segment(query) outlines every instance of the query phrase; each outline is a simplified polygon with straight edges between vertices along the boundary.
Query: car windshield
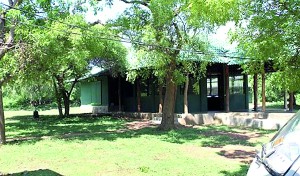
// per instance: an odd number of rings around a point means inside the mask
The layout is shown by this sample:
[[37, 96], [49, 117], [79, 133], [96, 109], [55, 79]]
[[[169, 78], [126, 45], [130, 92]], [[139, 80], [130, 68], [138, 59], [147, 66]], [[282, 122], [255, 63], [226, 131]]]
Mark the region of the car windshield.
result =
[[299, 157], [300, 153], [300, 142], [299, 138], [300, 134], [300, 111], [298, 111], [286, 124], [286, 125], [281, 128], [275, 136], [271, 139], [270, 143], [266, 144], [266, 149], [265, 154], [270, 153], [270, 155], [266, 156], [264, 161], [267, 166], [268, 166], [277, 173], [282, 174], [283, 174], [288, 171], [288, 170], [294, 161]]

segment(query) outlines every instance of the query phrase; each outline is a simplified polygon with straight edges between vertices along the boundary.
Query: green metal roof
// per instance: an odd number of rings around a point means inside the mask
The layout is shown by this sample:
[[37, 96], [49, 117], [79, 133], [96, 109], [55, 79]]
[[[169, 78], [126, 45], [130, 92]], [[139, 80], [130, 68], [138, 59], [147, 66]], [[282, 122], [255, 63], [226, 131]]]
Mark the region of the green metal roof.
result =
[[212, 53], [212, 57], [210, 61], [213, 63], [222, 63], [230, 65], [240, 65], [246, 62], [247, 62], [248, 58], [244, 57], [244, 55], [235, 48], [227, 49], [224, 48], [224, 47], [216, 45], [217, 46], [210, 46], [209, 48], [209, 52]]

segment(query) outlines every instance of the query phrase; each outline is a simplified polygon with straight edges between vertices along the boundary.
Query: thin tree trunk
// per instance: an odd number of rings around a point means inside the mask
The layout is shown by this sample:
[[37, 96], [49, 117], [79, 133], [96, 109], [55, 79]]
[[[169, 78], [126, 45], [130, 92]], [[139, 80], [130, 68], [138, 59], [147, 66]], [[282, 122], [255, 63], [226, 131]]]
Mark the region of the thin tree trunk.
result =
[[257, 79], [257, 74], [254, 74], [253, 81], [254, 79], [253, 86], [253, 97], [254, 101], [253, 99], [254, 103], [253, 101], [254, 105], [253, 110], [256, 111], [257, 111], [258, 103], [257, 105], [258, 97], [258, 93], [257, 95], [258, 89], [258, 85], [257, 81], [258, 77]]
[[59, 117], [63, 117], [62, 104], [61, 96], [60, 95], [60, 90], [59, 92], [54, 76], [53, 78], [53, 82], [55, 93], [56, 100], [57, 104], [58, 111], [59, 113]]
[[175, 128], [174, 117], [175, 106], [176, 96], [176, 84], [174, 80], [174, 76], [173, 74], [176, 67], [176, 66], [175, 62], [172, 62], [169, 69], [167, 73], [166, 80], [166, 90], [164, 102], [164, 106], [163, 110], [162, 121], [159, 127], [159, 129], [164, 130], [170, 130]]
[[67, 95], [66, 94], [68, 93], [64, 93], [63, 96], [63, 98], [65, 110], [64, 116], [66, 116], [66, 117], [70, 115], [70, 98], [69, 97], [71, 96]]
[[0, 84], [0, 145], [5, 144], [6, 142], [5, 127], [5, 119], [4, 114], [3, 99], [2, 88], [2, 84]]
[[265, 91], [266, 93], [265, 81], [266, 77], [265, 79], [265, 73], [263, 70], [262, 77], [262, 111], [265, 112], [266, 110], [266, 100]]
[[158, 113], [162, 113], [163, 111], [163, 88], [162, 84], [159, 84], [159, 107], [158, 111], [159, 109]]
[[138, 77], [136, 82], [137, 94], [137, 112], [141, 112], [141, 93], [140, 84], [140, 80]]
[[229, 104], [230, 100], [229, 99], [229, 67], [226, 63], [225, 68], [225, 95], [226, 93], [225, 102], [225, 111], [228, 112], [229, 112], [230, 109]]
[[186, 78], [185, 86], [184, 93], [184, 113], [186, 116], [189, 112], [188, 107], [188, 94], [189, 80], [189, 76], [187, 73]]

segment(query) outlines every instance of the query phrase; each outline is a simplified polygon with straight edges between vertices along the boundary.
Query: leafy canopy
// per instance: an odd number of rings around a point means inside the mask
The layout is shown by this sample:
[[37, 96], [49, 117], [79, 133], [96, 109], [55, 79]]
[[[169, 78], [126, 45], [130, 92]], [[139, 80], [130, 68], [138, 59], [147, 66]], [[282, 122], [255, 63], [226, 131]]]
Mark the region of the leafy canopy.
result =
[[[240, 42], [240, 46], [246, 53], [246, 54], [252, 58], [251, 62], [245, 67], [249, 73], [261, 72], [264, 63], [271, 61], [275, 69], [281, 73], [277, 75], [278, 85], [286, 89], [293, 91], [298, 90], [297, 86], [300, 82], [299, 75], [299, 66], [300, 28], [300, 16], [299, 11], [300, 1], [288, 0], [282, 0], [278, 1], [272, 0], [264, 0], [260, 1], [256, 0], [254, 1], [245, 1], [241, 7], [243, 12], [241, 18], [243, 19], [240, 23], [235, 39]], [[256, 69], [258, 65], [260, 69]]]

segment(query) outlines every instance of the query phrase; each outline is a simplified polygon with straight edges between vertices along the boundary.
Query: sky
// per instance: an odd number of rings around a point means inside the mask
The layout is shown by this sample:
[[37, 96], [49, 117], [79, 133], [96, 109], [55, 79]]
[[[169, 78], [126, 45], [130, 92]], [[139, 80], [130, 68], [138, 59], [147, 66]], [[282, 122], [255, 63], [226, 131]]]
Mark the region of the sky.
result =
[[98, 12], [97, 15], [94, 15], [94, 12], [91, 10], [88, 11], [86, 16], [86, 20], [89, 22], [93, 22], [99, 20], [103, 23], [104, 23], [110, 19], [114, 19], [122, 13], [129, 5], [124, 3], [120, 1], [116, 2], [118, 3], [115, 3], [110, 7], [104, 3], [102, 1], [103, 6], [104, 6], [102, 11]]

